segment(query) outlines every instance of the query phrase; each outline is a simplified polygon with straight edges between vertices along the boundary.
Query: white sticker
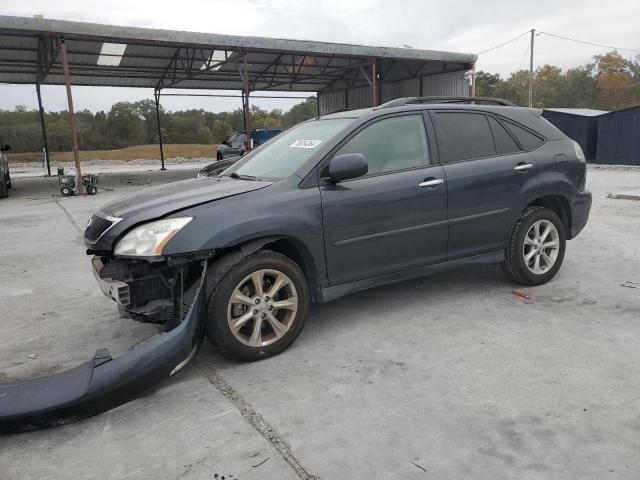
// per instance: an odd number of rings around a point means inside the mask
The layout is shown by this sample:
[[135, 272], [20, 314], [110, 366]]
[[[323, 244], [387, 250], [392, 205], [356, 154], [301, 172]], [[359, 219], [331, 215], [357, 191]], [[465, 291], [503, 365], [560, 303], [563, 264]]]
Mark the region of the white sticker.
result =
[[289, 146], [291, 147], [289, 148], [299, 148], [312, 149], [318, 146], [322, 141], [320, 140], [297, 140]]

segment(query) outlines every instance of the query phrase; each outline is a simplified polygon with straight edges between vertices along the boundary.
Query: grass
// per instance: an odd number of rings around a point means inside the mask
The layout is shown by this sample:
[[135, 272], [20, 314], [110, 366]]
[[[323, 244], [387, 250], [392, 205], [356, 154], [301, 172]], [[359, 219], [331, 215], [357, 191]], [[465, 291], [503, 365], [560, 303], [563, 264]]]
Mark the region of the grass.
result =
[[[124, 148], [116, 150], [104, 150], [80, 151], [80, 157], [81, 161], [97, 160], [113, 160], [128, 161], [142, 159], [147, 159], [152, 160], [161, 158], [158, 144], [143, 144]], [[180, 157], [189, 159], [202, 157], [215, 158], [217, 145], [199, 144], [164, 144], [164, 155], [165, 159]], [[39, 152], [34, 153], [9, 153], [7, 156], [10, 162], [16, 163], [21, 162], [41, 162], [43, 159], [43, 154]], [[52, 161], [59, 162], [74, 162], [73, 152], [52, 152], [51, 157]]]

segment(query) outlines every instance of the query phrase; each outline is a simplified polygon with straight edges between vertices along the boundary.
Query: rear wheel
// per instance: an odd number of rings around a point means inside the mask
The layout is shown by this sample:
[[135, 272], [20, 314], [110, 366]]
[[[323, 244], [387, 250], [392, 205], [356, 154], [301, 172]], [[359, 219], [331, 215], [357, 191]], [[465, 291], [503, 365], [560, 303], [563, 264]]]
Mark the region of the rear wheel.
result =
[[209, 303], [208, 315], [206, 327], [207, 336], [220, 347], [225, 355], [241, 361], [254, 361], [276, 355], [291, 345], [303, 328], [309, 310], [309, 296], [307, 284], [303, 273], [297, 265], [287, 257], [278, 253], [264, 250], [253, 254], [234, 267], [218, 284]]
[[63, 186], [60, 191], [63, 196], [69, 196], [73, 195], [73, 191], [70, 187], [66, 186]]
[[502, 265], [504, 272], [511, 280], [524, 285], [539, 285], [547, 282], [553, 278], [561, 266], [564, 257], [566, 242], [565, 228], [563, 223], [555, 212], [547, 208], [535, 206], [527, 208], [516, 223], [506, 250], [506, 258]]
[[97, 188], [94, 186], [90, 185], [86, 187], [86, 193], [89, 195], [95, 195], [97, 192]]

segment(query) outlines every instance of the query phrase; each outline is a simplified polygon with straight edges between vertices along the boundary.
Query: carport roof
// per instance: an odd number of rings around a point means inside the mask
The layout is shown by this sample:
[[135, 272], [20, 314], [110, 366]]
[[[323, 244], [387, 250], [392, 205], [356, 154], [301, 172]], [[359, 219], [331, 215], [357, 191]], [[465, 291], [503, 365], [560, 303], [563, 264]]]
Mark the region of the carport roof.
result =
[[72, 80], [75, 85], [203, 89], [242, 89], [243, 84], [240, 73], [246, 53], [249, 90], [321, 91], [335, 86], [337, 81], [352, 87], [369, 81], [371, 61], [377, 62], [380, 76], [384, 67], [403, 74], [393, 76], [397, 80], [446, 71], [467, 70], [476, 61], [476, 55], [470, 54], [403, 48], [380, 47], [311, 41], [267, 38], [129, 27], [24, 17], [0, 16], [0, 82], [19, 84], [65, 84], [57, 42], [60, 37], [64, 38], [67, 49]]

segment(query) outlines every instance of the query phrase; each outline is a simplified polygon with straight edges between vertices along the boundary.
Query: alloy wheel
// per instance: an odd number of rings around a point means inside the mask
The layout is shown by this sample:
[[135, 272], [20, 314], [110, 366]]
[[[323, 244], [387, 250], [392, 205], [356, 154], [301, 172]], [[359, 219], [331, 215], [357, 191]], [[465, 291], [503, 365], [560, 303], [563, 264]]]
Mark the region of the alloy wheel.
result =
[[551, 221], [542, 219], [534, 222], [525, 235], [523, 246], [523, 253], [525, 264], [528, 270], [536, 275], [540, 275], [546, 273], [553, 267], [557, 260], [560, 248], [560, 242], [558, 230]]
[[292, 280], [285, 274], [277, 270], [269, 269], [261, 269], [250, 274], [237, 284], [229, 300], [227, 310], [227, 318], [230, 330], [236, 339], [246, 345], [253, 347], [262, 347], [275, 343], [287, 333], [295, 321], [298, 305], [298, 298], [296, 289]]

